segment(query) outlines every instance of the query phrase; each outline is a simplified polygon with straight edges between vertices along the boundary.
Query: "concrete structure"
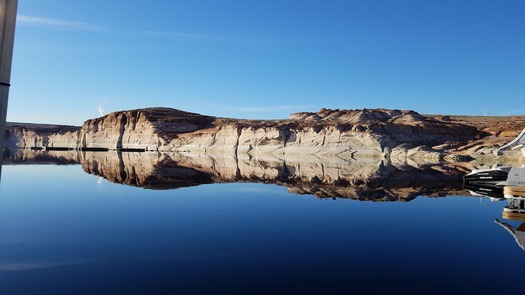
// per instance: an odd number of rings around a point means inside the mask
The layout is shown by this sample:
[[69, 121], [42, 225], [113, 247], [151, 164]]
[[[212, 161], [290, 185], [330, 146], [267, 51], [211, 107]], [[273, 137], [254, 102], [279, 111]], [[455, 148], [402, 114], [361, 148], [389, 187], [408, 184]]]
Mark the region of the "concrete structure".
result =
[[3, 149], [4, 143], [6, 117], [7, 113], [8, 98], [10, 82], [11, 69], [15, 28], [17, 7], [18, 0], [0, 0], [0, 149]]
[[0, 153], [0, 177], [1, 175], [1, 167], [5, 133], [7, 110], [9, 89], [13, 49], [15, 25], [16, 23], [16, 16], [18, 0], [0, 0]]

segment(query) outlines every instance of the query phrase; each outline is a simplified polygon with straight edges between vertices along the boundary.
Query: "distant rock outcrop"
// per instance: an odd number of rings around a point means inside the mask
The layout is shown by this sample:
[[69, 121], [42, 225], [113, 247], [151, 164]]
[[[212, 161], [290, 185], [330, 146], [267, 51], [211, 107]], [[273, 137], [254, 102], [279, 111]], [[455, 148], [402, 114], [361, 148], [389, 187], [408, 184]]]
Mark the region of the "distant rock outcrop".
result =
[[68, 149], [74, 149], [78, 148], [79, 144], [78, 140], [80, 131], [80, 127], [71, 126], [42, 124], [20, 123], [7, 123], [5, 134], [5, 146], [8, 147], [31, 148], [56, 147]]
[[484, 117], [436, 116], [422, 115], [412, 111], [377, 109], [349, 110], [334, 110], [322, 109], [316, 113], [296, 113], [286, 120], [246, 120], [211, 117], [167, 108], [148, 108], [137, 110], [114, 112], [102, 117], [86, 121], [82, 127], [16, 124], [9, 125], [6, 134], [7, 146], [53, 149], [64, 148], [86, 150], [129, 150], [208, 154], [219, 154], [225, 157], [238, 158], [264, 158], [268, 156], [282, 158], [304, 157], [310, 155], [318, 155], [348, 159], [367, 157], [386, 159], [394, 163], [412, 161], [419, 163], [446, 161], [456, 161], [462, 157], [466, 157], [489, 154], [516, 135], [525, 125], [522, 117], [490, 117], [492, 124]]

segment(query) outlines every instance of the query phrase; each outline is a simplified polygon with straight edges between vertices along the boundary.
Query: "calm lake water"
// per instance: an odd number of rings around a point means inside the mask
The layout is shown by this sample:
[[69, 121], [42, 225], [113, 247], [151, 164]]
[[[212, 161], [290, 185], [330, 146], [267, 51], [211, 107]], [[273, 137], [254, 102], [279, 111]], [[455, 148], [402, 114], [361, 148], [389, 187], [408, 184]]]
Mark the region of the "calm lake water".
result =
[[107, 177], [86, 173], [86, 164], [58, 165], [21, 162], [3, 165], [0, 188], [0, 294], [471, 294], [523, 294], [520, 272], [525, 265], [525, 254], [511, 234], [495, 222], [496, 218], [518, 228], [521, 222], [501, 219], [506, 202], [492, 202], [488, 199], [469, 196], [417, 197], [407, 202], [377, 202], [335, 198], [320, 198], [310, 194], [293, 194], [281, 183], [240, 182], [212, 183], [174, 189], [150, 189], [110, 182]]

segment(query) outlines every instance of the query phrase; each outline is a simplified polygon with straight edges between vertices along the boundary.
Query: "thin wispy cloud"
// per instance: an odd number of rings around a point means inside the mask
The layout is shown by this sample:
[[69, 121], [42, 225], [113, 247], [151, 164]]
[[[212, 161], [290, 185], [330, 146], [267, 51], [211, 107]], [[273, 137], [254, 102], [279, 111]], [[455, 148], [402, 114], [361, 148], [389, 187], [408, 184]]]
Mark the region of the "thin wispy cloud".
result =
[[17, 15], [17, 23], [36, 26], [54, 28], [66, 29], [89, 30], [100, 29], [101, 27], [95, 25], [90, 23], [73, 21], [57, 19], [54, 18], [40, 17], [24, 15]]
[[17, 17], [17, 23], [23, 25], [29, 25], [39, 27], [43, 27], [55, 29], [86, 30], [108, 30], [131, 34], [138, 34], [168, 38], [194, 39], [199, 40], [236, 43], [255, 44], [266, 44], [274, 42], [273, 40], [261, 38], [233, 38], [222, 36], [206, 34], [192, 33], [171, 31], [153, 30], [136, 30], [116, 29], [90, 23], [44, 17], [22, 15], [18, 14]]
[[194, 39], [208, 40], [213, 41], [231, 42], [238, 43], [246, 43], [245, 41], [221, 37], [220, 36], [204, 35], [200, 34], [182, 33], [176, 32], [158, 31], [146, 30], [136, 31], [139, 33], [150, 35], [165, 37], [185, 38]]
[[153, 30], [141, 30], [136, 32], [150, 35], [157, 36], [177, 38], [198, 39], [203, 40], [236, 43], [255, 44], [272, 43], [275, 41], [270, 39], [256, 38], [231, 38], [222, 36], [202, 34], [189, 33], [179, 32], [163, 31]]

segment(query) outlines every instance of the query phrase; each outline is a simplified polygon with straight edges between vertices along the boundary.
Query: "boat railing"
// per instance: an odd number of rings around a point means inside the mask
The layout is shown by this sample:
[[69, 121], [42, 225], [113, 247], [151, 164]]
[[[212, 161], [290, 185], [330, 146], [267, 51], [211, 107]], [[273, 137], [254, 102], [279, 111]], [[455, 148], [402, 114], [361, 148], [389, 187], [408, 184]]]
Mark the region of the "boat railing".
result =
[[499, 154], [501, 150], [502, 151], [510, 147], [512, 149], [520, 148], [521, 147], [525, 146], [525, 127], [521, 132], [515, 139], [508, 143], [498, 148], [496, 152]]

